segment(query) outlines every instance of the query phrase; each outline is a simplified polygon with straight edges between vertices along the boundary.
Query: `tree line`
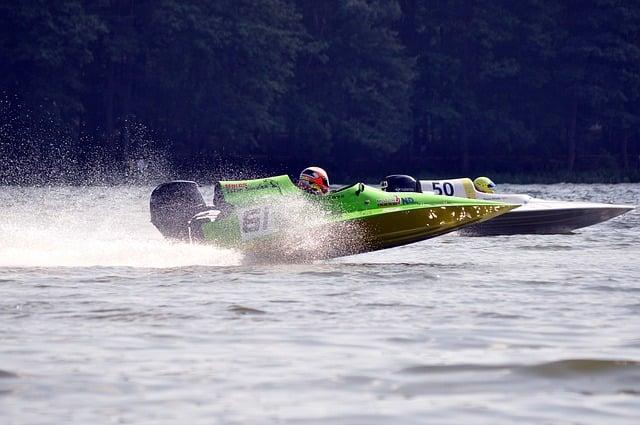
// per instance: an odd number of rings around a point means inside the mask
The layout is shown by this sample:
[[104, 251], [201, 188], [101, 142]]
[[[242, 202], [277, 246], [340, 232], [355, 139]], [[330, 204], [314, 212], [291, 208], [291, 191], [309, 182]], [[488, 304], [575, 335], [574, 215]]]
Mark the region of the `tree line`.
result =
[[58, 171], [60, 175], [101, 163], [119, 170], [138, 157], [154, 151], [180, 170], [249, 161], [261, 169], [291, 169], [313, 163], [324, 167], [340, 178], [374, 176], [378, 173], [407, 172], [446, 176], [491, 172], [525, 174], [545, 173], [612, 172], [637, 178], [640, 159], [640, 2], [619, 0], [282, 0], [12, 0], [0, 2], [0, 151], [4, 164], [0, 179], [11, 180], [15, 168], [32, 173]]

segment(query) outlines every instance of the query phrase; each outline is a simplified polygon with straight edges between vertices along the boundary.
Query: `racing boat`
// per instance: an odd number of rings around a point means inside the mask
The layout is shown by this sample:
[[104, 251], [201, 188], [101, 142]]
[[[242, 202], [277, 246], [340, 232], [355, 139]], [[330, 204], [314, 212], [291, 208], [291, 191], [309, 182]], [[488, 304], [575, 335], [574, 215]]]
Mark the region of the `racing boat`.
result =
[[500, 215], [516, 206], [500, 202], [444, 196], [429, 193], [403, 192], [389, 193], [361, 183], [351, 185], [322, 196], [308, 194], [296, 187], [286, 175], [267, 178], [238, 181], [220, 181], [214, 185], [213, 205], [208, 206], [194, 181], [175, 181], [162, 184], [153, 190], [150, 201], [151, 221], [166, 238], [183, 241], [214, 244], [218, 246], [234, 248], [263, 257], [294, 259], [322, 259], [388, 248], [416, 242], [447, 233]]
[[524, 194], [503, 194], [479, 192], [470, 178], [458, 178], [445, 180], [419, 180], [420, 191], [447, 196], [486, 200], [521, 205], [495, 219], [460, 229], [461, 234], [482, 236], [495, 235], [530, 234], [567, 234], [577, 229], [593, 225], [610, 219], [634, 209], [634, 205], [621, 205], [586, 202], [573, 202], [538, 199]]

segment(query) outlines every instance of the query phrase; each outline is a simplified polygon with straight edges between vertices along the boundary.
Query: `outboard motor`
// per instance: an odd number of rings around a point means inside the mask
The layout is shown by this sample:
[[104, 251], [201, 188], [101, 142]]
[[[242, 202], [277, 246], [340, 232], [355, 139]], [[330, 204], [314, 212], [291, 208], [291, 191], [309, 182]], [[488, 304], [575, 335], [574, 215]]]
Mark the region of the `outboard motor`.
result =
[[390, 175], [385, 177], [380, 184], [382, 190], [389, 192], [416, 192], [421, 193], [422, 189], [420, 183], [412, 177], [408, 175]]
[[165, 238], [185, 241], [189, 241], [189, 222], [193, 216], [209, 208], [206, 204], [196, 182], [179, 180], [161, 184], [156, 187], [151, 194], [150, 205], [151, 222], [162, 234]]

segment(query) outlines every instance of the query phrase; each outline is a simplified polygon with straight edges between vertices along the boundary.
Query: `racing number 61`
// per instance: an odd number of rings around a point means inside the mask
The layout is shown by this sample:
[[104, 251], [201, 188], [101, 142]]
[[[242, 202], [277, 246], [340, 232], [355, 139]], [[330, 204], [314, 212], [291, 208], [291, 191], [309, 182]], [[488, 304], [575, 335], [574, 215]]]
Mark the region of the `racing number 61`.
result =
[[242, 222], [241, 224], [243, 233], [253, 233], [258, 232], [261, 230], [266, 230], [269, 226], [269, 217], [270, 213], [268, 207], [264, 207], [262, 208], [256, 208], [245, 211], [242, 217]]

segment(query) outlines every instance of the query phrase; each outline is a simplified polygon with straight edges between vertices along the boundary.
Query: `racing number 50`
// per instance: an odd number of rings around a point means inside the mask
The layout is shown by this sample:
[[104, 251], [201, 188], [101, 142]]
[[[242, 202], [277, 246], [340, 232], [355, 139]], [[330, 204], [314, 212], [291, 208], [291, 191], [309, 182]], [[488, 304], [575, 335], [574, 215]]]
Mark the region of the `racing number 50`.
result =
[[432, 186], [435, 193], [439, 195], [453, 196], [454, 194], [454, 188], [451, 182], [445, 182], [441, 184], [440, 182], [432, 182]]

